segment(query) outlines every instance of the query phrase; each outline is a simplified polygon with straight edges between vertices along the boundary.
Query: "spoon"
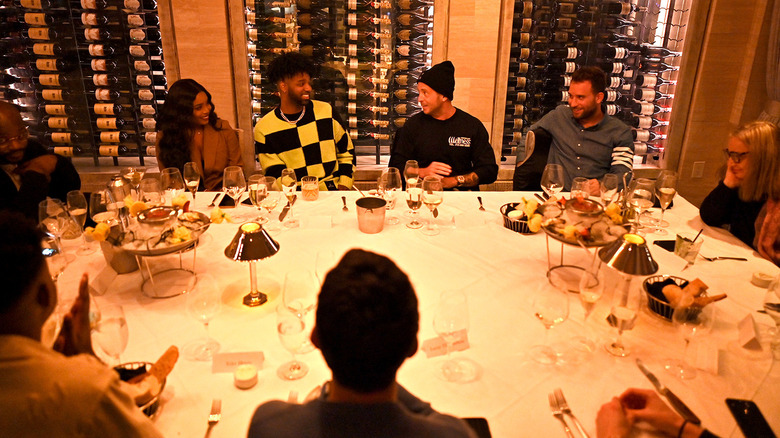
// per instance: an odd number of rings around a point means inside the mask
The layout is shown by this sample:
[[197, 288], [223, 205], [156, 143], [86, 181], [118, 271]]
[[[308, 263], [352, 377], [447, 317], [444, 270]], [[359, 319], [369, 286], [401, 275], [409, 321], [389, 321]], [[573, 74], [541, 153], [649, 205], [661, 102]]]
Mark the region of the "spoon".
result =
[[350, 211], [349, 210], [346, 203], [346, 196], [342, 196], [341, 198], [343, 203], [343, 207], [342, 210], [346, 212]]

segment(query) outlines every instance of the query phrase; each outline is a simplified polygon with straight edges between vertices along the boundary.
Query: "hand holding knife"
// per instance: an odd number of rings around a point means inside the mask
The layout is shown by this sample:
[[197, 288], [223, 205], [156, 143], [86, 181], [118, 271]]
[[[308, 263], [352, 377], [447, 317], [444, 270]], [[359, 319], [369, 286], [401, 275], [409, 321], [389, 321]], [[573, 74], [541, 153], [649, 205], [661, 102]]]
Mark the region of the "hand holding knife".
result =
[[701, 421], [691, 410], [688, 406], [671, 391], [663, 385], [653, 373], [648, 370], [641, 360], [637, 358], [636, 363], [640, 370], [656, 388], [657, 392], [666, 398], [674, 409], [686, 420], [691, 423], [699, 425]]

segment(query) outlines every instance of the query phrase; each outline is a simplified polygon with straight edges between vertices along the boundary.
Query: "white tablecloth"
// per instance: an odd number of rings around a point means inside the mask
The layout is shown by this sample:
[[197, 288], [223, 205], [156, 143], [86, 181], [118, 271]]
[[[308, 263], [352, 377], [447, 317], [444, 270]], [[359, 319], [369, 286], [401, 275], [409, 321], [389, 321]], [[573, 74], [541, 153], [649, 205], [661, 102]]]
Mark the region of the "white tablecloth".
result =
[[[649, 245], [662, 273], [704, 280], [712, 293], [728, 293], [728, 299], [717, 303], [717, 324], [705, 342], [691, 345], [720, 351], [718, 374], [701, 371], [694, 380], [681, 381], [663, 370], [665, 358], [681, 356], [683, 343], [670, 324], [643, 310], [634, 329], [623, 336], [634, 351], [627, 359], [611, 356], [601, 347], [584, 363], [544, 366], [531, 361], [526, 352], [544, 338], [544, 327], [532, 316], [531, 299], [547, 278], [546, 234], [521, 235], [503, 228], [498, 210], [501, 205], [531, 195], [513, 192], [481, 192], [487, 212], [479, 212], [475, 193], [446, 193], [439, 220], [441, 235], [430, 237], [405, 227], [404, 206], [400, 201], [393, 212], [401, 218], [401, 224], [389, 226], [380, 234], [369, 235], [358, 232], [354, 201], [360, 196], [357, 192], [322, 193], [317, 201], [298, 200], [294, 209], [303, 226], [271, 233], [281, 246], [278, 254], [257, 264], [259, 288], [269, 294], [269, 302], [258, 308], [244, 307], [240, 299], [249, 289], [249, 266], [227, 259], [222, 253], [237, 229], [236, 223], [212, 224], [197, 249], [196, 272], [213, 274], [222, 290], [222, 310], [210, 323], [210, 334], [221, 343], [221, 352], [262, 351], [266, 357], [259, 384], [248, 391], [235, 388], [232, 374], [211, 374], [211, 364], [180, 359], [168, 380], [163, 407], [155, 422], [167, 437], [204, 435], [212, 398], [222, 398], [222, 420], [213, 428], [212, 437], [244, 436], [255, 406], [272, 399], [287, 399], [291, 390], [302, 397], [331, 377], [319, 351], [299, 356], [311, 369], [307, 376], [295, 382], [282, 381], [275, 373], [278, 366], [291, 358], [277, 338], [274, 313], [287, 272], [314, 269], [316, 254], [332, 250], [336, 257], [351, 248], [361, 248], [389, 256], [410, 276], [419, 297], [421, 316], [420, 341], [434, 337], [430, 314], [442, 290], [463, 289], [468, 295], [471, 322], [469, 333], [471, 348], [456, 355], [476, 361], [480, 368], [480, 377], [472, 383], [448, 383], [436, 378], [436, 361], [420, 352], [403, 365], [397, 378], [406, 388], [441, 411], [461, 417], [487, 417], [494, 437], [563, 436], [559, 423], [550, 415], [546, 394], [559, 386], [588, 431], [595, 435], [595, 419], [599, 406], [628, 387], [652, 387], [633, 362], [639, 357], [702, 418], [704, 425], [721, 436], [740, 435], [724, 401], [725, 397], [752, 398], [772, 364], [769, 353], [750, 352], [738, 347], [736, 323], [750, 313], [765, 327], [772, 325], [768, 316], [757, 313], [766, 290], [750, 284], [751, 276], [756, 270], [778, 276], [779, 269], [725, 232], [705, 227], [702, 255], [747, 257], [749, 262], [729, 261], [707, 262], [701, 259], [681, 273], [686, 262], [656, 246]], [[185, 296], [155, 300], [143, 296], [139, 271], [116, 277], [96, 302], [123, 304], [131, 335], [122, 361], [153, 361], [172, 344], [181, 346], [203, 334], [203, 326], [184, 312]], [[696, 231], [703, 227], [696, 208], [679, 196], [665, 217], [670, 223], [670, 236], [647, 235], [648, 240], [674, 238], [674, 231]], [[64, 300], [72, 297], [79, 277], [86, 270], [94, 277], [107, 269], [101, 253], [79, 258], [69, 266], [59, 283]], [[551, 330], [550, 340], [561, 343], [583, 332], [583, 311], [576, 295], [571, 294], [569, 319]], [[612, 291], [604, 295], [592, 316], [602, 342], [615, 334], [604, 321]], [[780, 394], [759, 405], [779, 432]], [[579, 247], [564, 248], [567, 263], [587, 264], [589, 255]], [[195, 209], [208, 213], [213, 193], [198, 193]], [[253, 217], [252, 206], [239, 207], [241, 216]], [[346, 195], [350, 211], [342, 213], [340, 195]], [[550, 240], [552, 255], [558, 255], [561, 246]], [[641, 277], [632, 284], [640, 288]]]

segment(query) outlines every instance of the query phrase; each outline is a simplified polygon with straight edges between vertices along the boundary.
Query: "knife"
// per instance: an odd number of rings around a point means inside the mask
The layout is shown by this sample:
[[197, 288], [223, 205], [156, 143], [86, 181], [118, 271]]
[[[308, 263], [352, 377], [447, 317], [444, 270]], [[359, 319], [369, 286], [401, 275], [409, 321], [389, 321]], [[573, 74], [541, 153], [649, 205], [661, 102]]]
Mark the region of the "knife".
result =
[[282, 222], [284, 218], [285, 218], [291, 207], [295, 202], [297, 199], [297, 195], [295, 195], [292, 199], [292, 200], [287, 203], [283, 208], [279, 216], [279, 221]]
[[689, 409], [685, 403], [681, 400], [671, 391], [662, 384], [660, 382], [655, 375], [648, 370], [640, 359], [636, 358], [636, 363], [640, 370], [656, 388], [657, 392], [665, 397], [670, 402], [672, 406], [683, 418], [692, 423], [697, 424], [701, 424], [701, 420]]

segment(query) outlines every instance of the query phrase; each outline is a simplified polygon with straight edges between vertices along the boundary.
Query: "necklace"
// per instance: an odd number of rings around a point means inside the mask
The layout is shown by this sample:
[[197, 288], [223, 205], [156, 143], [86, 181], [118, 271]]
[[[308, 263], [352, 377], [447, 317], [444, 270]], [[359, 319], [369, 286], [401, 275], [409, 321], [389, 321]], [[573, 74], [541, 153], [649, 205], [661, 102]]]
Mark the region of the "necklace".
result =
[[304, 106], [299, 117], [294, 121], [289, 120], [284, 113], [281, 108], [280, 106], [280, 111], [281, 117], [287, 122], [291, 124], [296, 124], [302, 119], [305, 114], [305, 106]]

